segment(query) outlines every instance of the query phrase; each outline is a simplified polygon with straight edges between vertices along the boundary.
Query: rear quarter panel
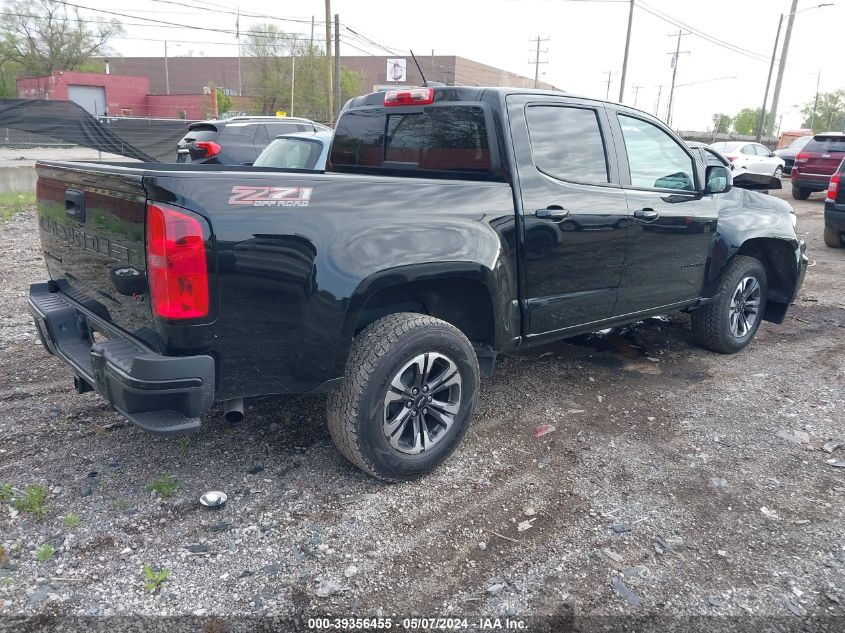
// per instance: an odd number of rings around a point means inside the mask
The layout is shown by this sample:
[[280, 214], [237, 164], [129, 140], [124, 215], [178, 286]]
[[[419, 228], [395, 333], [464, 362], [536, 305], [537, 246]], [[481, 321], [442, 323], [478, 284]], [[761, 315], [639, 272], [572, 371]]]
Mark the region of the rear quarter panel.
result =
[[[185, 207], [210, 218], [218, 262], [219, 317], [200, 331], [184, 326], [170, 326], [166, 337], [171, 343], [170, 353], [197, 352], [197, 344], [218, 357], [220, 380], [218, 399], [239, 396], [310, 391], [342, 375], [358, 316], [368, 296], [377, 289], [418, 279], [455, 275], [477, 279], [487, 287], [493, 300], [497, 339], [505, 341], [520, 335], [507, 318], [509, 302], [517, 297], [513, 198], [509, 184], [326, 174], [262, 173], [244, 171], [201, 176], [195, 173], [150, 175], [144, 180], [150, 198]], [[277, 206], [264, 190], [268, 187], [299, 188], [294, 198], [307, 189], [307, 207], [292, 199], [291, 206]], [[255, 189], [258, 200], [248, 201], [233, 194], [233, 188]]]

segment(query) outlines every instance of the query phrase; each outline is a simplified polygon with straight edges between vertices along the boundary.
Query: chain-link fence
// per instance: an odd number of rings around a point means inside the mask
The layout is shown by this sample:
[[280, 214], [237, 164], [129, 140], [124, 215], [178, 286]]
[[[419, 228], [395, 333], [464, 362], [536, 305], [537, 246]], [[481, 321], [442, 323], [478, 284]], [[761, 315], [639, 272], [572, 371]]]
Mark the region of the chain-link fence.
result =
[[16, 129], [6, 128], [0, 128], [0, 147], [12, 149], [26, 149], [39, 147], [50, 148], [69, 148], [76, 146], [54, 138]]

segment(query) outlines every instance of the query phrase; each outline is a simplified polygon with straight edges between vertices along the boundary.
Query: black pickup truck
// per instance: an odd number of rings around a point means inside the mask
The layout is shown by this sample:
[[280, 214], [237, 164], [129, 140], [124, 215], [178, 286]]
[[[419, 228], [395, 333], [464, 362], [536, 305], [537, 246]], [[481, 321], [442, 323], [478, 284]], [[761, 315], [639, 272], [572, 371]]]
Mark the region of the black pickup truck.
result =
[[29, 304], [45, 348], [71, 365], [78, 391], [96, 390], [133, 423], [156, 434], [198, 430], [202, 414], [221, 401], [230, 420], [242, 416], [243, 399], [268, 394], [328, 392], [327, 425], [338, 448], [356, 466], [386, 480], [408, 479], [429, 471], [449, 455], [466, 432], [477, 401], [480, 376], [491, 374], [497, 354], [667, 313], [690, 311], [693, 329], [704, 346], [719, 353], [737, 352], [750, 342], [762, 320], [781, 323], [803, 280], [807, 261], [790, 205], [778, 199], [732, 187], [730, 171], [722, 165], [705, 166], [679, 138], [656, 118], [626, 106], [550, 92], [490, 88], [438, 87], [369, 94], [348, 101], [339, 120], [326, 171], [304, 172], [229, 166], [38, 162], [37, 196], [43, 252], [51, 280], [31, 286]]

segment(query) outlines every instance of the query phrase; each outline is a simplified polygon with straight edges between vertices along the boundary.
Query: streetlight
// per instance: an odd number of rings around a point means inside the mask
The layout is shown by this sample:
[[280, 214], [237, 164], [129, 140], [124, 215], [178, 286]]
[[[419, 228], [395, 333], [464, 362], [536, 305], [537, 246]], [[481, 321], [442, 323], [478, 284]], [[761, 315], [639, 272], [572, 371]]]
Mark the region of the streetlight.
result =
[[[777, 50], [782, 24], [785, 17], [790, 17], [802, 12], [834, 5], [831, 3], [823, 3], [816, 6], [794, 11], [786, 15], [782, 14], [780, 16], [774, 44], [772, 56], [765, 90], [763, 103], [758, 121], [755, 139], [758, 144], [761, 140], [766, 112], [766, 107]], [[787, 40], [789, 35], [789, 28], [787, 34]]]

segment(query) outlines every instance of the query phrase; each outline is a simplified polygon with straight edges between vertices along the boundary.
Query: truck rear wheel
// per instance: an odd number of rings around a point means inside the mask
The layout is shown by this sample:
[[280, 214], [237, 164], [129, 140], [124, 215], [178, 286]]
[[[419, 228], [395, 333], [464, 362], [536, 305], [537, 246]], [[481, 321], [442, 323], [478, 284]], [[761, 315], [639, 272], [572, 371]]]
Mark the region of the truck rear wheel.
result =
[[840, 232], [832, 227], [825, 226], [823, 235], [825, 244], [829, 247], [838, 248], [842, 247], [842, 241]]
[[479, 381], [478, 361], [472, 345], [459, 329], [441, 320], [417, 313], [398, 313], [381, 318], [369, 325], [356, 336], [348, 357], [345, 377], [339, 390], [329, 395], [327, 409], [328, 427], [335, 445], [351, 463], [375, 477], [388, 481], [410, 480], [431, 471], [451, 454], [466, 433], [476, 404]]
[[762, 263], [758, 259], [737, 254], [729, 264], [723, 276], [719, 289], [719, 295], [716, 300], [692, 312], [692, 328], [699, 341], [708, 349], [722, 353], [735, 353], [742, 349], [752, 340], [759, 326], [765, 311], [768, 290], [766, 272]]

